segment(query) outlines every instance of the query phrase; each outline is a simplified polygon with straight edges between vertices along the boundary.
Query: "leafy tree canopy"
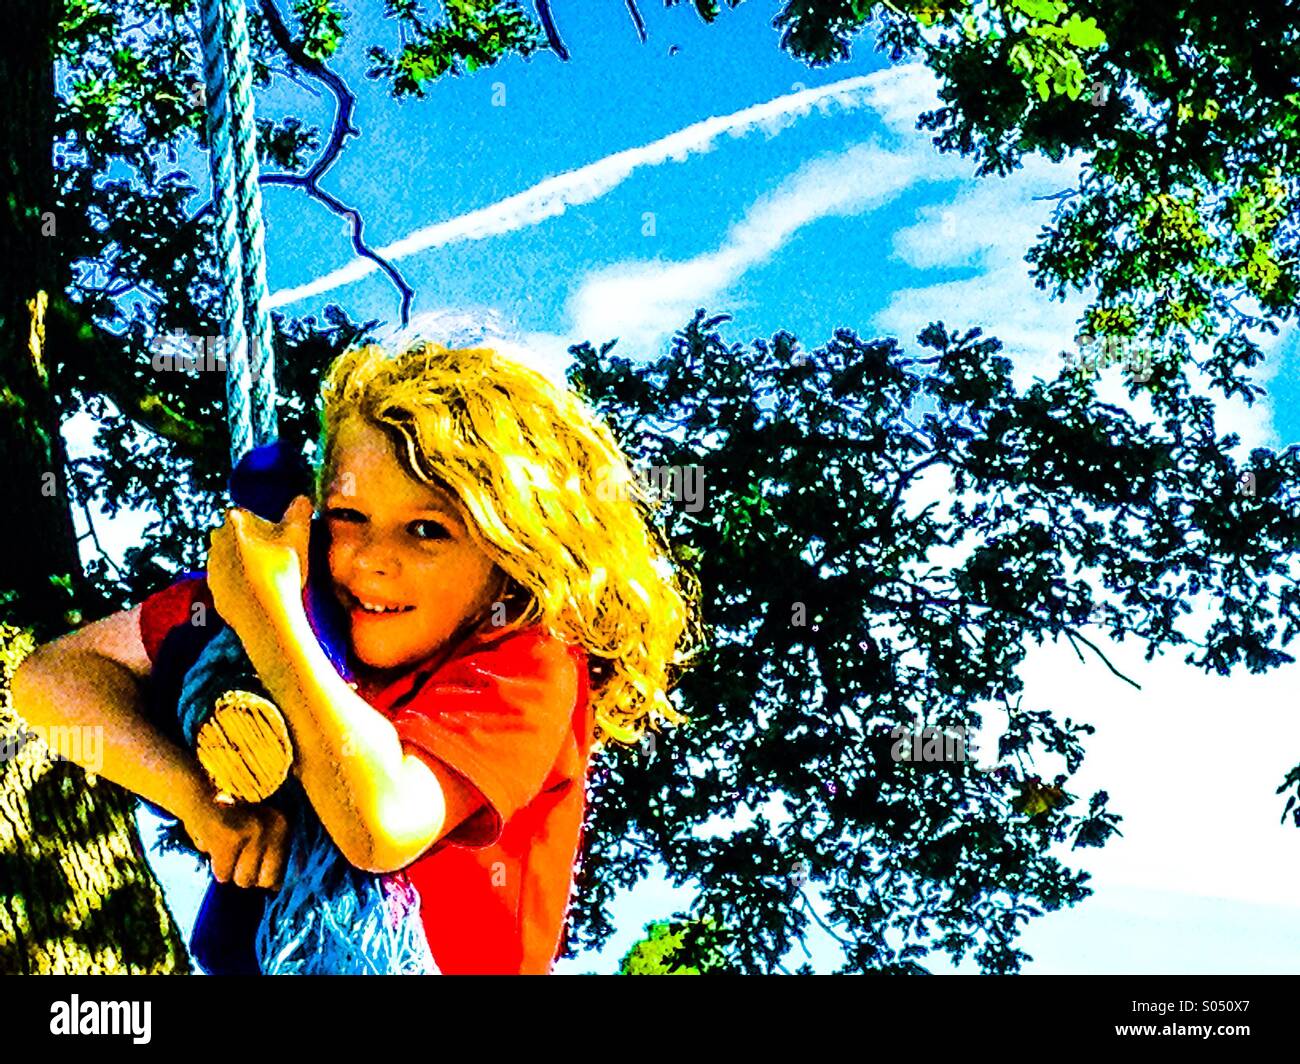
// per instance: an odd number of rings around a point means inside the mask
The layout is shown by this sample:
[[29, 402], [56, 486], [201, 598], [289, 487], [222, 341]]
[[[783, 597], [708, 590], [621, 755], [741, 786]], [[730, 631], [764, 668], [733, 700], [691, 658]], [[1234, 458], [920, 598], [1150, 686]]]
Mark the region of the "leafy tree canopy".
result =
[[[604, 909], [614, 893], [662, 860], [674, 880], [702, 885], [691, 915], [695, 950], [722, 950], [733, 971], [770, 972], [815, 919], [842, 943], [846, 971], [917, 972], [926, 953], [973, 954], [984, 972], [1016, 972], [1026, 955], [1012, 945], [1022, 922], [1086, 897], [1088, 874], [1069, 870], [1048, 852], [1054, 843], [1099, 847], [1117, 828], [1105, 791], [1078, 797], [1069, 790], [1092, 728], [1022, 702], [1019, 674], [1029, 643], [1064, 638], [1112, 682], [1128, 682], [1093, 641], [1098, 631], [1145, 641], [1147, 658], [1183, 646], [1187, 663], [1209, 672], [1260, 671], [1295, 660], [1282, 649], [1300, 630], [1300, 598], [1293, 567], [1300, 540], [1300, 448], [1252, 451], [1255, 495], [1238, 491], [1241, 472], [1229, 455], [1240, 440], [1216, 431], [1211, 402], [1171, 383], [1162, 425], [1143, 426], [1068, 373], [1018, 392], [998, 341], [932, 324], [909, 355], [893, 340], [863, 340], [847, 328], [811, 353], [786, 332], [748, 346], [728, 343], [700, 311], [664, 357], [644, 368], [586, 344], [575, 348], [574, 381], [604, 410], [634, 452], [656, 467], [702, 465], [708, 502], [696, 515], [668, 505], [663, 516], [680, 558], [696, 566], [716, 640], [707, 667], [687, 674], [679, 691], [690, 722], [656, 740], [653, 758], [632, 748], [607, 765], [594, 799], [597, 829], [577, 900], [576, 942], [598, 946], [611, 931]], [[972, 735], [990, 711], [998, 715], [1002, 738], [985, 761], [899, 759], [895, 736], [926, 725]], [[923, 473], [945, 471], [955, 489], [950, 509], [906, 504]], [[808, 883], [830, 906], [823, 918], [791, 874], [806, 862]], [[748, 826], [705, 834], [710, 817], [738, 813]], [[1193, 602], [1211, 607], [1193, 627], [1186, 618]], [[1043, 760], [1061, 769], [1045, 782]]]
[[[1220, 390], [1252, 400], [1261, 391], [1240, 375], [1262, 357], [1251, 331], [1288, 319], [1295, 296], [1295, 15], [1286, 5], [1068, 5], [1061, 0], [1004, 0], [968, 4], [791, 0], [775, 18], [785, 50], [815, 65], [838, 61], [867, 24], [895, 59], [915, 52], [940, 76], [943, 107], [921, 119], [941, 148], [977, 154], [984, 174], [1007, 173], [1028, 153], [1080, 158], [1079, 180], [1028, 255], [1039, 283], [1055, 293], [1089, 289], [1086, 329], [1159, 347], [1151, 380], [1152, 426], [1098, 402], [1091, 383], [1066, 374], [1018, 393], [996, 340], [935, 323], [919, 337], [920, 352], [844, 329], [803, 358], [788, 332], [745, 346], [727, 343], [702, 311], [648, 367], [579, 344], [572, 379], [609, 415], [633, 454], [652, 465], [704, 466], [709, 504], [698, 514], [664, 511], [671, 543], [709, 591], [714, 655], [679, 690], [692, 724], [663, 737], [654, 758], [616, 749], [599, 770], [571, 944], [600, 945], [610, 934], [608, 901], [658, 860], [701, 891], [692, 914], [675, 919], [655, 963], [685, 970], [770, 971], [816, 919], [843, 943], [846, 970], [911, 972], [933, 950], [974, 957], [985, 971], [1017, 971], [1025, 956], [1013, 944], [1022, 922], [1085, 897], [1087, 875], [1064, 868], [1049, 847], [1102, 845], [1117, 825], [1104, 794], [1071, 794], [1088, 728], [1020, 703], [1017, 673], [1028, 639], [1064, 638], [1105, 671], [1094, 627], [1145, 640], [1149, 656], [1175, 646], [1206, 671], [1277, 666], [1297, 628], [1295, 450], [1251, 454], [1256, 493], [1242, 496], [1232, 446], [1183, 372], [1199, 341], [1213, 341], [1203, 364]], [[89, 581], [119, 605], [137, 599], [177, 569], [202, 565], [203, 535], [223, 489], [227, 449], [220, 377], [153, 373], [148, 348], [158, 334], [219, 332], [210, 211], [187, 208], [199, 180], [178, 166], [179, 152], [206, 139], [194, 9], [189, 0], [67, 0], [60, 29], [54, 202], [23, 205], [32, 226], [56, 219], [60, 270], [46, 320], [51, 379], [64, 417], [83, 410], [102, 419], [95, 456], [73, 468], [74, 501], [157, 509], [158, 518], [120, 572], [92, 561]], [[251, 11], [257, 86], [283, 64], [327, 86], [338, 108], [328, 132], [289, 116], [262, 116], [258, 145], [266, 182], [293, 185], [348, 216], [317, 183], [353, 131], [351, 93], [327, 67], [348, 32], [343, 4], [296, 0], [286, 20], [271, 0]], [[400, 39], [370, 47], [371, 71], [399, 96], [545, 46], [565, 50], [551, 6], [457, 0], [431, 20], [414, 2], [388, 0]], [[374, 327], [330, 306], [319, 319], [276, 317], [282, 433], [308, 446], [316, 429], [311, 404], [320, 369]], [[989, 711], [1007, 716], [995, 764], [900, 762], [891, 753], [895, 727], [975, 728]], [[908, 490], [926, 471], [946, 472], [957, 490], [949, 513], [907, 509]], [[744, 806], [749, 825], [708, 835], [699, 825]], [[1198, 596], [1215, 606], [1203, 630], [1186, 629], [1187, 604]], [[699, 17], [725, 25], [719, 3], [696, 0]], [[1056, 757], [1061, 770], [1047, 783], [1032, 759]], [[960, 561], [936, 562], [937, 549], [965, 544]], [[809, 881], [791, 890], [791, 868], [804, 861]]]

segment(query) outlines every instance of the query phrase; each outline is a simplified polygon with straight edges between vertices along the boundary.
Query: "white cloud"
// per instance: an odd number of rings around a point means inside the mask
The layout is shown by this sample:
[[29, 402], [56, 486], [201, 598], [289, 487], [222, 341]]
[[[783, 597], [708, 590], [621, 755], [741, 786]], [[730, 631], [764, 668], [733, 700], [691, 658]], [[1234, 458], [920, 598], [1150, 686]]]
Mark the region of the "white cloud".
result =
[[[868, 74], [789, 94], [729, 114], [707, 118], [648, 144], [620, 151], [590, 164], [547, 179], [526, 190], [479, 209], [421, 229], [376, 251], [391, 262], [435, 248], [517, 231], [563, 214], [568, 207], [592, 202], [623, 183], [638, 170], [671, 161], [683, 162], [692, 155], [711, 151], [722, 136], [740, 137], [758, 129], [771, 136], [789, 127], [816, 107], [823, 112], [835, 106], [849, 111], [873, 105], [873, 101], [894, 103], [907, 89], [907, 82], [895, 78], [884, 81]], [[348, 265], [300, 287], [278, 291], [271, 296], [270, 307], [279, 307], [338, 288], [379, 269], [370, 259], [358, 258]]]
[[[938, 105], [934, 77], [920, 64], [911, 64], [800, 91], [721, 117], [707, 119], [644, 147], [628, 150], [544, 182], [492, 206], [424, 229], [379, 251], [392, 260], [458, 241], [496, 235], [536, 224], [563, 213], [567, 206], [592, 201], [626, 180], [636, 168], [686, 159], [693, 153], [711, 150], [722, 133], [736, 138], [757, 129], [773, 136], [813, 110], [873, 108], [889, 131], [909, 135], [899, 148], [868, 142], [809, 160], [768, 194], [755, 201], [716, 249], [684, 261], [625, 261], [593, 270], [577, 282], [568, 302], [569, 325], [562, 334], [536, 332], [522, 338], [553, 378], [559, 379], [569, 361], [567, 346], [577, 338], [598, 342], [618, 336], [622, 352], [650, 351], [688, 319], [696, 307], [718, 299], [748, 270], [771, 259], [800, 229], [824, 217], [865, 213], [890, 201], [919, 180], [952, 180], [963, 167], [939, 155], [912, 129], [918, 111]], [[326, 291], [373, 271], [369, 261], [359, 261], [301, 288], [277, 293], [271, 302], [277, 306]]]
[[620, 336], [624, 350], [650, 349], [691, 317], [695, 308], [715, 301], [748, 270], [772, 258], [802, 227], [827, 216], [859, 214], [887, 203], [925, 175], [916, 155], [890, 151], [874, 143], [866, 143], [809, 161], [771, 193], [752, 204], [741, 221], [731, 227], [719, 248], [681, 262], [645, 261], [624, 262], [587, 274], [567, 306], [576, 336], [605, 339]]
[[[1023, 390], [1034, 378], [1053, 379], [1062, 367], [1061, 351], [1069, 348], [1092, 292], [1071, 293], [1061, 302], [1035, 286], [1025, 254], [1051, 220], [1055, 203], [1043, 198], [1077, 185], [1078, 162], [1055, 163], [1031, 156], [1020, 169], [1005, 178], [991, 177], [961, 183], [952, 198], [921, 206], [915, 223], [896, 232], [893, 249], [896, 259], [921, 272], [948, 268], [959, 276], [896, 289], [871, 321], [876, 330], [899, 337], [905, 346], [931, 321], [940, 320], [952, 330], [978, 327], [1003, 343], [1002, 354], [1012, 360], [1014, 384]], [[1251, 447], [1277, 445], [1270, 399], [1249, 406], [1239, 398], [1225, 400], [1220, 393], [1210, 391], [1208, 378], [1193, 367], [1189, 373], [1196, 391], [1214, 397], [1219, 434], [1237, 433], [1242, 441], [1236, 453], [1239, 461]], [[1129, 400], [1121, 369], [1110, 369], [1096, 381], [1099, 400], [1129, 410], [1138, 421], [1151, 422], [1153, 412], [1145, 396]], [[1257, 337], [1268, 357], [1253, 372], [1258, 383], [1266, 385], [1278, 370], [1282, 354], [1300, 333], [1290, 324], [1276, 337]], [[912, 133], [918, 150], [925, 134]], [[1206, 344], [1194, 350], [1198, 358], [1207, 354]]]
[[1083, 740], [1089, 756], [1069, 788], [1084, 801], [1094, 789], [1107, 790], [1112, 811], [1124, 815], [1121, 831], [1104, 849], [1062, 854], [1069, 863], [1087, 865], [1103, 888], [1117, 884], [1294, 905], [1294, 883], [1300, 868], [1295, 826], [1279, 824], [1284, 800], [1275, 793], [1287, 771], [1300, 760], [1300, 721], [1294, 712], [1293, 679], [1283, 669], [1258, 677], [1237, 669], [1229, 679], [1184, 665], [1185, 650], [1176, 649], [1144, 662], [1145, 645], [1130, 638], [1122, 645], [1094, 639], [1112, 662], [1144, 687], [1139, 692], [1111, 675], [1087, 650], [1082, 664], [1066, 642], [1031, 649], [1021, 675], [1025, 682], [1024, 705], [1048, 706], [1059, 716], [1093, 724], [1098, 730]]
[[1057, 354], [1075, 333], [1075, 323], [1086, 302], [1079, 296], [1058, 303], [1033, 285], [1023, 257], [1051, 216], [1052, 203], [1034, 200], [1072, 186], [1077, 174], [1076, 167], [1030, 158], [1020, 170], [1005, 178], [989, 177], [961, 184], [953, 198], [922, 207], [917, 222], [896, 232], [894, 240], [894, 257], [919, 271], [947, 268], [965, 275], [895, 290], [873, 319], [875, 327], [908, 343], [932, 320], [941, 320], [951, 329], [980, 328], [999, 339], [1015, 365], [1017, 386], [1025, 387], [1034, 376], [1054, 377], [1062, 362]]
[[[570, 335], [593, 339], [618, 337], [623, 351], [650, 351], [691, 317], [696, 307], [718, 301], [746, 271], [771, 259], [800, 229], [824, 217], [862, 214], [880, 208], [919, 181], [956, 181], [970, 168], [966, 163], [938, 153], [925, 135], [915, 130], [917, 114], [940, 105], [935, 77], [924, 65], [910, 62], [820, 89], [819, 108], [831, 102], [870, 107], [896, 140], [888, 146], [874, 140], [808, 161], [770, 193], [753, 203], [716, 249], [684, 261], [625, 261], [591, 271], [579, 282], [568, 304]], [[809, 90], [785, 98], [791, 106], [808, 96]]]

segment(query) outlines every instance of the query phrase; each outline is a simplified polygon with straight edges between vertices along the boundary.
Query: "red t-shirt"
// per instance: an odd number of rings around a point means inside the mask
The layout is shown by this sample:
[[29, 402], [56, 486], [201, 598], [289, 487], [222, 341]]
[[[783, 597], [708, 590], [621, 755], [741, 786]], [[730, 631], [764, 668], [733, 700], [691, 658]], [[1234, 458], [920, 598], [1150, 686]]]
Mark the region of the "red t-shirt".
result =
[[[438, 761], [471, 782], [487, 803], [405, 869], [421, 898], [422, 917], [432, 954], [443, 974], [548, 974], [562, 943], [585, 810], [586, 778], [594, 731], [585, 651], [533, 627], [506, 636], [488, 632], [467, 639], [442, 662], [417, 665], [367, 700], [391, 721], [405, 748]], [[141, 610], [142, 639], [152, 662], [166, 634], [177, 624], [190, 622], [192, 602], [212, 603], [204, 579], [192, 576], [146, 599]]]

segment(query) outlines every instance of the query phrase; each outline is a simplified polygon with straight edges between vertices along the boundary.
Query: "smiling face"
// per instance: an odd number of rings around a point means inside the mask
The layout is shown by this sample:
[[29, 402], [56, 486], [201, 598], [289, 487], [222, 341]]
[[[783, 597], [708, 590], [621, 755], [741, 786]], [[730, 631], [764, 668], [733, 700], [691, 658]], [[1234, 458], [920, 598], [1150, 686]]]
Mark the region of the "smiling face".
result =
[[439, 651], [463, 626], [484, 615], [505, 591], [507, 578], [468, 533], [468, 516], [455, 496], [411, 477], [398, 459], [389, 436], [369, 422], [353, 416], [340, 424], [333, 443], [330, 479], [322, 499], [322, 512], [330, 531], [329, 566], [335, 595], [349, 616], [353, 654], [360, 664], [379, 671], [408, 667]]

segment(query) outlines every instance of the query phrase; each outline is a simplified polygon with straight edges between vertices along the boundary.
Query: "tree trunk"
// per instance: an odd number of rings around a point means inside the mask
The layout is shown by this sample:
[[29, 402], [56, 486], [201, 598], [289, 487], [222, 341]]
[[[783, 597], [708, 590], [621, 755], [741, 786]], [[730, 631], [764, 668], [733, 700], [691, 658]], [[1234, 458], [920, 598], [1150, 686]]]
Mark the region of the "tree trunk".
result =
[[45, 357], [41, 300], [54, 294], [60, 275], [53, 161], [54, 117], [53, 44], [63, 6], [61, 0], [10, 0], [2, 5], [7, 43], [0, 53], [0, 81], [7, 101], [0, 111], [0, 165], [3, 178], [4, 257], [0, 260], [0, 499], [4, 500], [7, 548], [0, 550], [0, 613], [14, 623], [0, 627], [0, 740], [8, 740], [0, 751], [0, 973], [187, 973], [189, 968], [185, 945], [143, 853], [134, 819], [135, 797], [107, 780], [92, 781], [72, 762], [53, 758], [41, 740], [28, 741], [11, 757], [21, 727], [9, 699], [9, 677], [35, 639], [46, 639], [78, 621], [76, 610], [93, 609], [94, 597], [83, 578], [69, 501], [57, 395], [57, 360]]

